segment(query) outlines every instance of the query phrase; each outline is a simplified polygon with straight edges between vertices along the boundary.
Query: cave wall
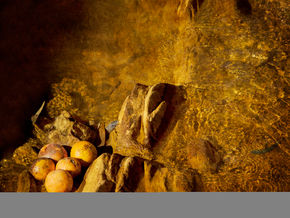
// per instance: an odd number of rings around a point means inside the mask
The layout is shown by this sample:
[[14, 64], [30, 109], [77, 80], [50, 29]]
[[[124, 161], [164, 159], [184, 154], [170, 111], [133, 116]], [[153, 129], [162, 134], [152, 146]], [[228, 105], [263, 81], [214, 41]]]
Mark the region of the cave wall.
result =
[[[24, 142], [29, 131], [30, 117], [38, 108], [44, 99], [53, 99], [48, 102], [50, 116], [56, 116], [65, 109], [93, 122], [101, 120], [108, 122], [116, 119], [123, 100], [137, 82], [149, 85], [159, 82], [178, 84], [193, 84], [196, 88], [216, 84], [229, 88], [229, 93], [251, 92], [255, 89], [248, 87], [249, 80], [259, 66], [262, 73], [261, 65], [269, 61], [274, 65], [273, 71], [290, 71], [287, 56], [287, 39], [289, 35], [289, 7], [286, 0], [276, 1], [228, 0], [224, 1], [210, 0], [158, 0], [110, 0], [106, 1], [94, 0], [37, 1], [39, 0], [15, 1], [2, 0], [1, 5], [1, 44], [2, 58], [0, 63], [1, 71], [1, 106], [1, 123], [7, 124], [0, 128], [1, 142], [1, 150], [11, 149]], [[282, 77], [271, 71], [272, 78], [278, 83], [254, 82], [254, 87], [262, 90], [268, 86], [270, 99], [279, 97], [286, 98], [287, 92]], [[273, 122], [274, 116], [269, 116], [269, 122]], [[265, 80], [271, 78], [266, 75]]]

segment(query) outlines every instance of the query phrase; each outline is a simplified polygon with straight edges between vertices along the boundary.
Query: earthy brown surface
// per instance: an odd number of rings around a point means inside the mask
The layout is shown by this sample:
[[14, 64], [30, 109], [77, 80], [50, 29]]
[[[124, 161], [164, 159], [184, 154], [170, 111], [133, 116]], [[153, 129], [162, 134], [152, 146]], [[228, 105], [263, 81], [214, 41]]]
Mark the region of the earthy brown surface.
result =
[[193, 170], [189, 170], [182, 172], [167, 168], [156, 162], [152, 162], [134, 157], [126, 157], [115, 154], [112, 155], [108, 154], [102, 154], [91, 164], [86, 173], [83, 181], [76, 192], [113, 192], [111, 191], [120, 192], [163, 192], [176, 191], [174, 192], [202, 191], [203, 189], [199, 174]]
[[83, 181], [77, 191], [78, 192], [108, 192], [113, 191], [114, 183], [107, 178], [106, 171], [107, 166], [108, 168], [108, 163], [110, 159], [110, 155], [108, 154], [103, 154], [97, 158], [90, 166], [86, 172]]
[[[36, 25], [32, 25], [32, 33], [37, 33], [42, 24], [50, 24], [48, 35], [41, 27], [40, 35], [30, 40], [29, 36], [9, 39], [11, 33], [10, 24], [16, 25], [15, 31], [21, 32], [33, 20], [29, 15], [23, 27], [16, 21], [4, 25], [6, 44], [2, 46], [5, 52], [12, 50], [19, 56], [6, 55], [3, 65], [3, 70], [9, 72], [16, 71], [22, 73], [21, 81], [33, 72], [52, 72], [46, 76], [56, 75], [61, 79], [51, 85], [51, 95], [45, 111], [51, 118], [55, 118], [65, 110], [70, 113], [78, 116], [92, 125], [102, 121], [106, 124], [117, 119], [123, 103], [138, 82], [146, 87], [160, 83], [169, 83], [181, 88], [180, 95], [181, 101], [177, 103], [167, 97], [165, 116], [167, 121], [160, 124], [161, 132], [157, 132], [157, 139], [147, 153], [121, 153], [125, 156], [140, 156], [148, 161], [153, 159], [165, 169], [158, 169], [156, 176], [152, 176], [152, 184], [146, 183], [149, 190], [153, 190], [152, 185], [164, 190], [164, 186], [160, 185], [170, 174], [167, 170], [182, 172], [197, 170], [200, 175], [204, 191], [289, 191], [290, 172], [289, 167], [289, 87], [289, 5], [287, 0], [228, 0], [224, 1], [212, 0], [197, 1], [181, 0], [92, 1], [84, 0], [77, 2], [69, 0], [49, 5], [47, 0], [33, 9], [40, 18]], [[31, 102], [22, 97], [14, 99], [13, 87], [18, 86], [24, 88], [23, 82], [15, 82], [4, 75], [5, 84], [13, 83], [4, 94], [4, 102], [10, 102], [3, 108], [1, 117], [7, 125], [1, 129], [1, 147], [11, 144], [7, 135], [23, 136], [23, 130], [17, 120], [29, 119], [29, 109], [33, 115], [44, 99], [35, 104], [33, 111], [26, 106]], [[18, 190], [10, 188], [14, 183], [8, 185], [4, 175], [11, 175], [11, 181], [15, 181], [16, 172], [22, 172], [24, 165], [31, 162], [23, 150], [17, 150], [20, 157], [14, 156], [18, 164], [2, 159], [0, 175], [2, 190]], [[34, 50], [33, 42], [41, 41], [42, 37], [50, 39], [57, 44], [50, 44], [44, 40], [46, 44], [36, 48], [45, 48], [44, 54], [52, 53], [48, 62], [32, 58], [45, 56], [28, 55], [28, 62], [21, 58], [28, 51]], [[138, 119], [132, 115], [144, 114], [145, 100], [148, 89], [145, 90], [129, 118], [138, 125]], [[32, 90], [44, 90], [46, 82], [39, 81], [42, 74], [35, 73], [35, 80], [31, 80]], [[36, 138], [29, 140], [27, 151], [40, 146], [42, 142], [41, 134], [36, 134]], [[62, 19], [57, 16], [48, 16], [54, 13], [74, 18], [66, 28], [67, 20], [56, 25], [50, 25]], [[1, 16], [16, 13], [8, 2], [2, 7]], [[211, 150], [216, 151], [221, 160], [220, 164], [211, 164], [217, 162]], [[201, 152], [212, 158], [207, 162], [206, 155], [199, 159], [195, 154]], [[115, 145], [113, 149], [121, 151], [124, 144]], [[18, 53], [20, 45], [27, 45], [22, 53]], [[41, 66], [46, 66], [43, 62], [48, 63], [49, 70], [41, 70]], [[190, 172], [184, 176], [185, 181], [191, 179]], [[184, 187], [196, 187], [184, 182]], [[172, 184], [178, 184], [170, 175]], [[23, 94], [30, 96], [28, 88]], [[20, 17], [26, 17], [24, 11]], [[10, 108], [22, 108], [15, 111]], [[77, 129], [86, 131], [86, 127]]]

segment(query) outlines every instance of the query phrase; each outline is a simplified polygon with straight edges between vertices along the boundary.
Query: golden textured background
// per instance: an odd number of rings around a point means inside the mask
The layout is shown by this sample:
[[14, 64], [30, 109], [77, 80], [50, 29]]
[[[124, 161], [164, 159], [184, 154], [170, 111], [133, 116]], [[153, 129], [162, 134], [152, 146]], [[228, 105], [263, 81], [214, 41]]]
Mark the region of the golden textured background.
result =
[[[185, 146], [192, 137], [207, 138], [222, 150], [224, 155], [224, 164], [220, 169], [218, 174], [206, 174], [202, 177], [208, 191], [289, 191], [290, 174], [289, 169], [288, 105], [289, 81], [289, 6], [286, 0], [228, 0], [224, 1], [212, 0], [197, 1], [177, 0], [136, 0], [92, 1], [88, 0], [76, 1], [71, 0], [36, 3], [31, 0], [25, 7], [27, 11], [23, 17], [33, 9], [41, 20], [30, 26], [31, 14], [24, 26], [32, 28], [29, 33], [38, 34], [39, 45], [34, 45], [35, 38], [17, 46], [31, 45], [25, 51], [31, 52], [36, 47], [40, 50], [28, 56], [28, 64], [23, 60], [25, 68], [20, 67], [19, 72], [25, 72], [24, 80], [33, 81], [29, 88], [22, 84], [22, 89], [30, 90], [25, 97], [10, 104], [16, 108], [23, 104], [26, 111], [16, 115], [14, 121], [8, 122], [8, 128], [1, 128], [1, 135], [17, 135], [24, 130], [16, 122], [32, 115], [47, 97], [43, 95], [51, 84], [51, 91], [49, 95], [48, 112], [50, 116], [55, 117], [64, 109], [76, 114], [87, 120], [95, 122], [102, 121], [108, 123], [116, 119], [123, 101], [136, 82], [150, 85], [160, 82], [185, 85], [187, 91], [185, 114], [181, 114], [175, 131], [167, 144], [176, 144], [176, 150], [168, 150], [169, 160], [184, 167], [182, 154], [178, 153], [178, 146]], [[262, 149], [277, 142], [281, 143], [280, 147], [268, 153], [259, 155], [251, 154], [252, 150]], [[8, 4], [1, 12], [2, 17], [5, 10], [13, 14], [12, 6]], [[44, 63], [47, 68], [33, 67], [35, 63]], [[12, 94], [7, 90], [6, 101], [11, 102]], [[11, 48], [15, 41], [20, 43], [22, 39], [11, 39]], [[42, 53], [44, 61], [40, 62], [36, 57]], [[33, 109], [27, 103], [33, 98]], [[10, 146], [7, 139], [1, 147]], [[17, 31], [23, 31], [20, 26]], [[35, 72], [31, 77], [29, 72]]]

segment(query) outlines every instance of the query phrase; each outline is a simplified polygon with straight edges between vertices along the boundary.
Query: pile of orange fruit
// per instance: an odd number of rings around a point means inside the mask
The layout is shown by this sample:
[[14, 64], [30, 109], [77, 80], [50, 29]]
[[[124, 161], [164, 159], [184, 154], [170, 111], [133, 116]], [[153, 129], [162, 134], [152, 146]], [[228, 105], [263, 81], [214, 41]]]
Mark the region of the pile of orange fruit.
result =
[[94, 145], [87, 141], [79, 141], [72, 146], [70, 152], [70, 156], [68, 156], [68, 153], [64, 147], [64, 146], [57, 144], [47, 144], [41, 148], [38, 154], [38, 158], [33, 163], [30, 168], [30, 172], [36, 180], [43, 181], [47, 192], [71, 192], [73, 188], [74, 178], [81, 174], [82, 167], [88, 167], [97, 157], [97, 151]]

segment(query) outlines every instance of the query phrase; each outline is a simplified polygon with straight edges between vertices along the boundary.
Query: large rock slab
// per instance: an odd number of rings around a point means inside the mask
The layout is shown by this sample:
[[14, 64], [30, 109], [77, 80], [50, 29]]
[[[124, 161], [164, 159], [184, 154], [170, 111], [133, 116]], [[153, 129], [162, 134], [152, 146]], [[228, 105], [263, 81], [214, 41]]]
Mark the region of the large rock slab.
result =
[[120, 168], [117, 175], [115, 192], [133, 192], [137, 189], [138, 185], [138, 184], [143, 176], [144, 173], [143, 168], [143, 162], [140, 158], [126, 157], [121, 161]]
[[[178, 164], [181, 167], [196, 169], [200, 171], [215, 171], [222, 159], [217, 148], [212, 145], [209, 141], [198, 138], [193, 139], [189, 141], [180, 141], [183, 137], [180, 131], [185, 127], [178, 128], [178, 121], [184, 114], [185, 109], [183, 88], [180, 86], [175, 86], [168, 84], [161, 83], [151, 86], [146, 86], [138, 83], [124, 102], [118, 117], [118, 124], [115, 130], [111, 133], [110, 138], [108, 143], [113, 147], [114, 152], [126, 156], [139, 157], [148, 160], [154, 159], [168, 167], [173, 167]], [[183, 160], [171, 160], [173, 154], [163, 149], [165, 148], [177, 151], [177, 147], [180, 143], [184, 144], [178, 148], [178, 152], [185, 154]], [[172, 136], [176, 133], [180, 134], [180, 139], [172, 139]], [[174, 140], [177, 145], [173, 144]], [[169, 140], [172, 144], [168, 143]]]
[[170, 191], [175, 192], [180, 192], [203, 191], [203, 185], [199, 173], [195, 170], [185, 170], [181, 171], [174, 169], [165, 167], [165, 166], [157, 162], [148, 161], [137, 157], [125, 157], [118, 154], [112, 154], [104, 153], [93, 162], [87, 170], [83, 180], [76, 192], [166, 192]]
[[145, 161], [144, 164], [144, 177], [142, 181], [142, 185], [139, 191], [152, 192], [185, 192], [202, 191], [203, 187], [201, 179], [199, 174], [194, 170], [179, 171], [175, 169], [167, 168], [162, 165], [155, 162]]
[[164, 128], [170, 120], [177, 104], [183, 101], [182, 88], [168, 84], [160, 83], [152, 86], [148, 86], [140, 84], [136, 84], [130, 95], [125, 100], [120, 111], [118, 118], [118, 124], [115, 130], [111, 133], [109, 143], [113, 146], [114, 152], [127, 156], [135, 156], [150, 160], [152, 160], [154, 155], [152, 151], [155, 144], [162, 135], [164, 131]]
[[124, 157], [118, 154], [115, 154], [115, 153], [111, 155], [110, 160], [106, 169], [106, 174], [108, 179], [113, 182], [115, 183], [117, 182], [117, 178], [118, 172], [120, 168], [122, 161]]
[[110, 192], [112, 191], [114, 187], [114, 183], [107, 178], [106, 172], [106, 168], [108, 167], [110, 159], [110, 154], [104, 153], [95, 160], [90, 166], [87, 170], [83, 180], [78, 189], [77, 192]]

